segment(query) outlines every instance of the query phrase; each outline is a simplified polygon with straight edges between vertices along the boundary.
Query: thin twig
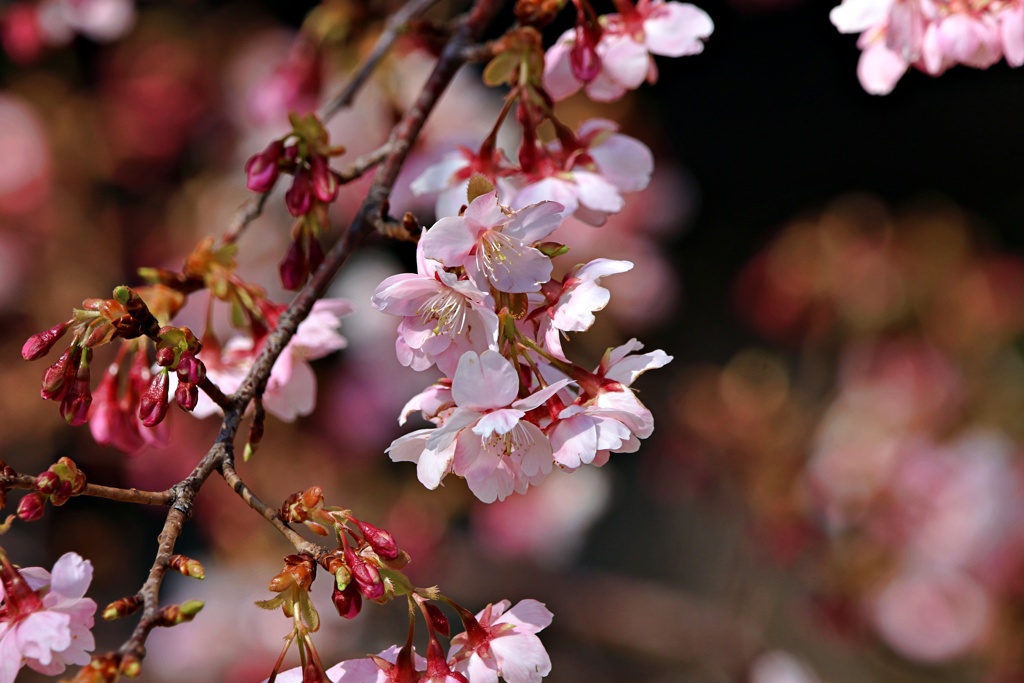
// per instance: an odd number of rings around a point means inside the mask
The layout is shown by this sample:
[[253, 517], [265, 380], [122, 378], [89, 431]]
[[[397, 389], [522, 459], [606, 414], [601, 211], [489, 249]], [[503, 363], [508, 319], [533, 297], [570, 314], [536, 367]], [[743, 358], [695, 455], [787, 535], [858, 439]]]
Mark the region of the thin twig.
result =
[[[174, 496], [170, 490], [157, 492], [145, 491], [133, 488], [126, 489], [92, 484], [87, 484], [85, 488], [75, 496], [87, 496], [113, 500], [119, 502], [153, 505], [169, 505]], [[12, 476], [0, 476], [0, 489], [13, 489], [36, 490], [36, 477], [29, 475], [14, 475]]]
[[326, 122], [344, 108], [349, 106], [369, 77], [397, 39], [407, 23], [427, 10], [436, 0], [411, 0], [387, 19], [384, 30], [378, 38], [371, 51], [360, 64], [355, 71], [352, 78], [339, 94], [324, 104], [319, 113], [320, 119]]
[[240, 206], [227, 230], [221, 239], [225, 244], [229, 244], [237, 240], [245, 229], [257, 218], [261, 215], [269, 195], [269, 191], [249, 198]]
[[220, 472], [225, 481], [242, 500], [271, 524], [301, 553], [306, 553], [318, 559], [329, 552], [328, 549], [306, 540], [281, 519], [276, 509], [269, 506], [257, 497], [239, 476], [232, 465], [225, 462], [220, 465]]
[[392, 149], [390, 142], [386, 142], [375, 150], [356, 158], [351, 164], [337, 173], [339, 184], [345, 184], [351, 182], [361, 177], [371, 169], [379, 164], [391, 153]]

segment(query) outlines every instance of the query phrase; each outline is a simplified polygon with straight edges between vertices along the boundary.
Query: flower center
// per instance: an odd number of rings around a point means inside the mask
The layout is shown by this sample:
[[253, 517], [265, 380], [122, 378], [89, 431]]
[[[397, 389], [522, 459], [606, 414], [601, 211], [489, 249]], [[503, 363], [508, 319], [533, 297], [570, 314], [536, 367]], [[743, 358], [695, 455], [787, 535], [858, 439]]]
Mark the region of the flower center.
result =
[[483, 446], [487, 452], [501, 456], [515, 457], [528, 451], [534, 446], [534, 436], [519, 422], [509, 431], [504, 434], [493, 433], [484, 440]]
[[436, 293], [428, 299], [416, 310], [421, 321], [425, 324], [432, 320], [437, 320], [433, 331], [435, 335], [447, 335], [451, 337], [462, 333], [466, 326], [467, 311], [464, 298], [448, 290], [444, 290]]
[[513, 239], [499, 231], [487, 230], [482, 234], [476, 256], [478, 267], [490, 282], [496, 283], [502, 274], [510, 275], [516, 258], [522, 256], [522, 245], [517, 245]]

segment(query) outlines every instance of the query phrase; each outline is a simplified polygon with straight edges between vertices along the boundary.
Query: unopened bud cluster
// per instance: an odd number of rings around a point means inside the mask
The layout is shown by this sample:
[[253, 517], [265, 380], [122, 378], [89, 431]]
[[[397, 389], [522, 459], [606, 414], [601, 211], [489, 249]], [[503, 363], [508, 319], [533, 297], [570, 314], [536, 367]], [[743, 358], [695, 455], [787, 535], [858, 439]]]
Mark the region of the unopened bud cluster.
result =
[[61, 457], [58, 461], [36, 477], [35, 484], [36, 490], [25, 495], [19, 503], [17, 514], [22, 521], [35, 521], [43, 516], [45, 504], [48, 500], [53, 506], [61, 506], [73, 496], [82, 492], [87, 484], [85, 475], [70, 458]]
[[281, 283], [287, 289], [298, 289], [323, 261], [323, 252], [319, 240], [321, 232], [328, 226], [327, 207], [338, 197], [341, 177], [329, 167], [329, 159], [344, 152], [343, 148], [330, 146], [328, 133], [314, 114], [303, 117], [292, 115], [291, 120], [293, 131], [288, 136], [273, 141], [261, 152], [252, 156], [246, 163], [247, 187], [254, 192], [267, 193], [274, 187], [281, 173], [292, 174], [292, 182], [285, 195], [286, 208], [296, 221], [292, 229], [292, 242], [280, 267]]

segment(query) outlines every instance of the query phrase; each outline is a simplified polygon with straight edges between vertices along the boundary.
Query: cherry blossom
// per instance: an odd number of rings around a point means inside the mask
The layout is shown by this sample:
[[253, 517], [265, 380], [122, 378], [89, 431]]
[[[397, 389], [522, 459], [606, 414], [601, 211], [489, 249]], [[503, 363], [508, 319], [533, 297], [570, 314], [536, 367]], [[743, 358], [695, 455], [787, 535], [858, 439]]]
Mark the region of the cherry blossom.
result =
[[476, 615], [475, 620], [467, 620], [466, 631], [454, 637], [449, 655], [457, 670], [466, 674], [471, 683], [497, 683], [499, 675], [508, 683], [537, 683], [551, 671], [551, 663], [545, 648], [536, 634], [551, 624], [553, 616], [543, 603], [527, 598], [509, 609], [511, 603], [507, 600], [488, 606]]
[[453, 374], [460, 358], [466, 351], [482, 352], [496, 347], [498, 322], [492, 297], [467, 280], [459, 280], [455, 274], [444, 271], [438, 262], [431, 259], [420, 259], [419, 274], [399, 274], [388, 278], [379, 285], [372, 299], [373, 305], [382, 312], [403, 317], [398, 329], [396, 352], [402, 365], [418, 370], [424, 370], [435, 364], [446, 375]]
[[540, 334], [544, 339], [546, 349], [560, 359], [567, 360], [562, 352], [559, 332], [576, 332], [588, 330], [595, 321], [594, 313], [603, 309], [610, 301], [610, 292], [600, 285], [601, 278], [608, 275], [626, 272], [634, 268], [631, 262], [600, 258], [574, 268], [564, 278], [555, 300], [541, 317]]
[[557, 201], [565, 207], [563, 216], [572, 216], [591, 225], [603, 225], [608, 215], [618, 213], [626, 205], [622, 193], [640, 191], [647, 187], [654, 169], [653, 155], [648, 147], [634, 138], [619, 133], [617, 123], [603, 119], [590, 119], [580, 125], [576, 139], [569, 146], [555, 139], [544, 150], [546, 157], [536, 168], [508, 178], [504, 181], [513, 209], [548, 200]]
[[858, 76], [865, 91], [874, 94], [888, 94], [911, 65], [935, 77], [957, 63], [985, 69], [1004, 57], [1012, 67], [1024, 65], [1024, 4], [1014, 1], [1002, 3], [972, 2], [957, 4], [934, 0], [845, 0], [829, 14], [832, 22], [842, 33], [861, 33], [857, 45], [863, 50], [858, 67]]
[[[297, 417], [310, 414], [315, 407], [316, 379], [309, 362], [344, 348], [348, 342], [338, 331], [341, 318], [353, 310], [352, 303], [343, 299], [322, 299], [315, 303], [309, 316], [299, 326], [295, 334], [273, 366], [263, 399], [264, 406], [268, 412], [285, 421], [294, 421]], [[254, 344], [252, 337], [234, 337], [212, 354], [207, 348], [200, 352], [200, 359], [206, 364], [208, 377], [226, 393], [232, 393], [240, 387], [262, 348], [262, 344]], [[220, 413], [220, 408], [201, 391], [198, 403], [192, 414], [201, 418]]]
[[548, 51], [545, 58], [544, 87], [555, 100], [565, 99], [583, 88], [591, 99], [598, 101], [611, 101], [621, 98], [628, 90], [637, 89], [645, 80], [653, 84], [657, 79], [657, 70], [652, 55], [675, 57], [698, 54], [703, 51], [703, 43], [713, 32], [714, 26], [711, 19], [704, 11], [689, 3], [640, 0], [633, 9], [626, 3], [617, 3], [623, 14], [605, 14], [600, 18], [601, 28], [600, 38], [593, 48], [601, 68], [594, 73], [579, 73], [573, 65], [571, 56], [581, 35], [587, 40], [586, 32], [572, 29], [563, 34]]
[[673, 358], [661, 350], [635, 355], [643, 346], [635, 338], [623, 345], [607, 350], [591, 381], [581, 380], [584, 392], [576, 401], [561, 412], [549, 435], [555, 461], [562, 467], [572, 470], [585, 464], [604, 465], [610, 452], [635, 452], [639, 447], [639, 440], [648, 438], [653, 432], [653, 416], [629, 388], [641, 373], [667, 365]]
[[0, 613], [0, 683], [12, 683], [21, 667], [26, 665], [38, 672], [52, 676], [62, 673], [68, 664], [83, 665], [91, 661], [87, 652], [96, 646], [91, 631], [96, 603], [84, 596], [92, 577], [92, 564], [75, 553], [65, 553], [54, 565], [52, 573], [40, 568], [30, 568], [18, 571], [0, 553], [0, 577], [3, 589], [3, 604]]
[[537, 478], [542, 478], [552, 469], [551, 444], [537, 425], [524, 418], [527, 412], [539, 406], [569, 383], [569, 379], [563, 379], [522, 399], [516, 399], [519, 392], [519, 377], [515, 367], [498, 353], [490, 350], [480, 354], [468, 351], [460, 360], [452, 382], [452, 397], [457, 407], [439, 429], [418, 430], [394, 441], [388, 449], [392, 460], [416, 462], [420, 482], [433, 490], [450, 471], [465, 478], [472, 492], [481, 500], [488, 503], [506, 498], [515, 490], [522, 492]]
[[480, 290], [485, 291], [491, 286], [501, 292], [518, 293], [538, 291], [543, 283], [549, 280], [552, 270], [551, 260], [532, 245], [546, 237], [558, 227], [564, 207], [557, 202], [545, 201], [513, 211], [499, 204], [495, 191], [474, 198], [463, 216], [442, 218], [422, 236], [423, 256], [439, 261], [449, 268], [463, 266], [469, 278]]

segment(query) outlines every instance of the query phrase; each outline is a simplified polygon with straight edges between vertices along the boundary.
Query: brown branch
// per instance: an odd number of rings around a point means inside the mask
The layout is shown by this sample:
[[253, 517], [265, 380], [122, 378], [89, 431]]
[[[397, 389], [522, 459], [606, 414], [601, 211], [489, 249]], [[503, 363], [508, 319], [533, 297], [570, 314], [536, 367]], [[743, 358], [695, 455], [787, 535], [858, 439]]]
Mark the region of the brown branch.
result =
[[239, 476], [231, 464], [224, 461], [220, 467], [220, 472], [225, 481], [242, 500], [271, 524], [301, 553], [306, 553], [318, 559], [329, 552], [329, 550], [317, 544], [307, 541], [280, 518], [277, 509], [271, 507], [258, 498]]
[[371, 169], [379, 164], [391, 153], [392, 149], [390, 142], [387, 142], [375, 150], [357, 158], [348, 166], [337, 173], [338, 179], [340, 184], [345, 184], [353, 181], [361, 177]]
[[215, 403], [223, 410], [227, 409], [231, 404], [229, 397], [214, 383], [206, 376], [198, 385], [201, 390]]
[[226, 244], [232, 243], [238, 239], [243, 231], [257, 218], [261, 215], [270, 193], [266, 192], [249, 198], [240, 206], [229, 227], [221, 239]]
[[348, 107], [377, 66], [398, 38], [407, 23], [427, 10], [437, 0], [410, 0], [386, 21], [385, 27], [372, 49], [356, 69], [352, 78], [340, 93], [323, 105], [319, 113], [320, 119], [326, 122], [344, 108]]
[[[74, 496], [88, 496], [129, 503], [152, 505], [169, 505], [173, 498], [172, 492], [168, 490], [159, 492], [145, 491], [134, 488], [127, 489], [98, 485], [90, 483], [79, 493]], [[12, 475], [8, 476], [0, 476], [0, 489], [37, 490], [35, 477], [31, 475]]]
[[[233, 469], [234, 445], [242, 418], [252, 400], [263, 393], [273, 365], [317, 300], [323, 296], [332, 279], [354, 250], [383, 220], [387, 201], [403, 164], [426, 119], [463, 63], [465, 49], [478, 36], [500, 8], [505, 0], [478, 0], [468, 16], [459, 23], [456, 32], [445, 48], [415, 103], [394, 128], [387, 144], [375, 152], [353, 162], [360, 174], [380, 163], [367, 195], [351, 226], [327, 255], [324, 262], [282, 315], [239, 390], [230, 396], [221, 396], [224, 416], [217, 439], [189, 476], [168, 491], [170, 509], [160, 536], [158, 549], [148, 577], [138, 594], [143, 600], [143, 614], [132, 635], [119, 650], [122, 656], [141, 660], [145, 653], [145, 642], [150, 631], [157, 625], [160, 612], [159, 589], [183, 526], [193, 513], [195, 497], [212, 472], [219, 471], [228, 485], [252, 508], [274, 526], [300, 551], [319, 557], [328, 550], [304, 539], [279, 518], [277, 512], [255, 496]], [[323, 108], [324, 121], [351, 102], [359, 88], [393, 42], [406, 22], [425, 10], [435, 0], [410, 0], [388, 23], [371, 54], [342, 93]], [[236, 222], [239, 228], [230, 234], [235, 236], [262, 211], [266, 195], [248, 201]]]

